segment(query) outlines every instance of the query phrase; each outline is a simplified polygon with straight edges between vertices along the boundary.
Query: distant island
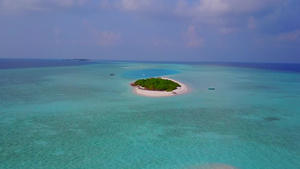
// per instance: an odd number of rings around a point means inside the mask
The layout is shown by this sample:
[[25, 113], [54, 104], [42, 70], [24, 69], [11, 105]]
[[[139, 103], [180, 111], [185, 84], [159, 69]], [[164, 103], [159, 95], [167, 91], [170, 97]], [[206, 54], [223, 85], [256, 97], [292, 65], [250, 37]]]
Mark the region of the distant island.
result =
[[139, 86], [146, 90], [163, 91], [171, 92], [172, 91], [176, 89], [178, 88], [176, 87], [181, 87], [181, 85], [173, 81], [168, 79], [158, 78], [150, 78], [146, 79], [140, 79], [130, 84], [133, 86]]
[[91, 59], [71, 59], [74, 61], [91, 61]]

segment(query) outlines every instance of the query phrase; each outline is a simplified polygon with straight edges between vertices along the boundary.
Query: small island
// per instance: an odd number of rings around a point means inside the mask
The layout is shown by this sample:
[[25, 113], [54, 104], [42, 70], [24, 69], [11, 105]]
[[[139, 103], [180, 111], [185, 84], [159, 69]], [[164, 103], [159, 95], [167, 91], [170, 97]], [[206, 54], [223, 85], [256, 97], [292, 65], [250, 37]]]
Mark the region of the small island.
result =
[[139, 95], [150, 97], [160, 97], [175, 96], [175, 95], [187, 93], [189, 90], [187, 86], [179, 82], [172, 79], [161, 77], [156, 78], [140, 79], [136, 81], [131, 83], [131, 85], [134, 89], [134, 93], [138, 94]]
[[133, 86], [138, 86], [142, 87], [147, 90], [161, 91], [165, 91], [170, 92], [176, 89], [178, 88], [176, 87], [181, 87], [181, 85], [173, 81], [168, 79], [156, 78], [150, 78], [146, 79], [140, 79], [131, 84]]

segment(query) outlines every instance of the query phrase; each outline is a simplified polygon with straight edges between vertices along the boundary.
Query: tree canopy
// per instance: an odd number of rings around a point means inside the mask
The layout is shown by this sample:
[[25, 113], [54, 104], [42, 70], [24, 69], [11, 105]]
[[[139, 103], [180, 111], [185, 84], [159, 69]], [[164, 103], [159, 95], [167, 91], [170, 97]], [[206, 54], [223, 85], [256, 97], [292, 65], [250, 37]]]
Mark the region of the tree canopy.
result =
[[131, 84], [134, 86], [139, 86], [143, 87], [148, 90], [166, 91], [170, 92], [171, 91], [175, 90], [178, 87], [182, 87], [179, 84], [173, 81], [167, 79], [157, 78], [149, 78], [147, 79], [140, 79]]

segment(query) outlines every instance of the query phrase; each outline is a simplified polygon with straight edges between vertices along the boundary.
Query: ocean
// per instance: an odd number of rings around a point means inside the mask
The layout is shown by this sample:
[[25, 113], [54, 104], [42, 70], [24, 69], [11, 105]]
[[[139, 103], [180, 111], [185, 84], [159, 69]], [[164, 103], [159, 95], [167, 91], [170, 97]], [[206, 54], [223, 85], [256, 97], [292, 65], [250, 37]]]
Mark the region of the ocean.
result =
[[[137, 169], [194, 169], [225, 168], [231, 166], [241, 169], [300, 169], [300, 64], [238, 63], [190, 63], [144, 62], [88, 61], [19, 59], [0, 59], [0, 169], [7, 169], [39, 168], [48, 169], [66, 168]], [[140, 78], [154, 77], [166, 76], [188, 85], [192, 89], [189, 93], [172, 97], [164, 97], [158, 98], [138, 96], [133, 93], [130, 83]]]

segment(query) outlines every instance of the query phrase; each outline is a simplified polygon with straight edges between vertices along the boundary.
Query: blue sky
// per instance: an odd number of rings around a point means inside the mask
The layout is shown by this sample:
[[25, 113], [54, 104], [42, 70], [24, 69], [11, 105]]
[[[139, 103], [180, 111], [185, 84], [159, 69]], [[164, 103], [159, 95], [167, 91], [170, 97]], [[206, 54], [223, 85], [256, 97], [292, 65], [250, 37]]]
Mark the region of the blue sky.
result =
[[0, 0], [0, 58], [86, 58], [106, 60], [179, 61], [227, 61], [250, 62], [285, 62], [300, 63], [300, 0], [295, 0]]

